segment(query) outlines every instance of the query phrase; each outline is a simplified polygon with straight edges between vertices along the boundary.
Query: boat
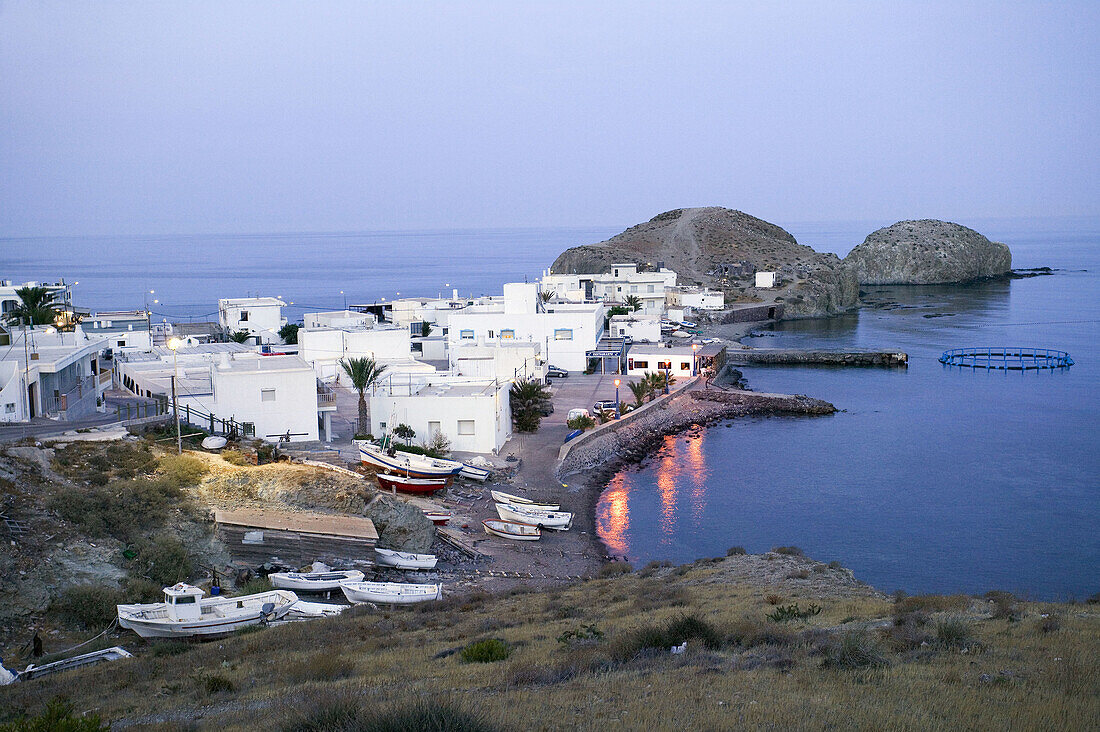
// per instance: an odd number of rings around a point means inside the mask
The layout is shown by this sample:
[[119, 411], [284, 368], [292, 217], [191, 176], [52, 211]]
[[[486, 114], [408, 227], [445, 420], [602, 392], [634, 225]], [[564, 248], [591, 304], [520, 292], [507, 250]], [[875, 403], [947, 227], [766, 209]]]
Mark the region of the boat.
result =
[[531, 541], [540, 539], [542, 530], [536, 525], [521, 522], [489, 519], [482, 522], [486, 533], [514, 540]]
[[322, 572], [278, 572], [267, 575], [273, 587], [301, 592], [325, 592], [337, 590], [343, 582], [363, 580], [365, 576], [363, 572], [356, 570], [334, 570]]
[[338, 615], [350, 606], [327, 603], [310, 602], [299, 599], [292, 607], [289, 613], [284, 616], [283, 621], [294, 621], [309, 620], [328, 617], [334, 617]]
[[121, 647], [116, 646], [75, 656], [50, 663], [39, 665], [32, 664], [23, 671], [13, 675], [12, 681], [19, 680], [19, 681], [28, 680], [71, 669], [132, 657], [130, 653]]
[[203, 598], [204, 590], [183, 582], [164, 589], [165, 602], [144, 604], [121, 604], [116, 606], [120, 626], [134, 631], [143, 638], [158, 637], [183, 637], [223, 635], [245, 627], [278, 620], [287, 614], [298, 599], [293, 592], [281, 589], [245, 596]]
[[377, 473], [376, 478], [381, 489], [387, 491], [400, 491], [410, 493], [431, 493], [449, 486], [452, 482], [451, 477], [421, 478]]
[[546, 511], [558, 511], [560, 507], [558, 504], [551, 504], [538, 502], [522, 497], [500, 491], [492, 490], [491, 495], [494, 501], [498, 503], [505, 503], [514, 505], [527, 506], [536, 509]]
[[458, 468], [461, 477], [483, 482], [489, 477], [490, 473], [488, 469], [475, 466], [467, 463], [441, 458], [434, 458], [435, 462], [445, 465]]
[[408, 604], [442, 599], [442, 584], [412, 584], [385, 582], [349, 582], [341, 585], [341, 589], [348, 600], [353, 603]]
[[531, 507], [504, 503], [496, 503], [496, 510], [502, 520], [531, 524], [544, 528], [564, 531], [571, 527], [573, 519], [573, 513], [564, 512], [539, 510]]
[[401, 569], [431, 569], [435, 567], [437, 562], [437, 556], [429, 554], [418, 554], [380, 548], [374, 548], [376, 555], [376, 565]]
[[413, 478], [452, 478], [461, 471], [462, 464], [454, 461], [444, 461], [394, 450], [388, 451], [379, 446], [364, 442], [359, 442], [359, 451], [361, 462], [387, 472]]
[[424, 509], [423, 511], [424, 515], [436, 525], [445, 525], [452, 517], [452, 512], [441, 510], [434, 510]]
[[215, 435], [211, 435], [202, 440], [201, 445], [204, 449], [213, 450], [225, 447], [227, 443], [227, 439], [224, 437]]

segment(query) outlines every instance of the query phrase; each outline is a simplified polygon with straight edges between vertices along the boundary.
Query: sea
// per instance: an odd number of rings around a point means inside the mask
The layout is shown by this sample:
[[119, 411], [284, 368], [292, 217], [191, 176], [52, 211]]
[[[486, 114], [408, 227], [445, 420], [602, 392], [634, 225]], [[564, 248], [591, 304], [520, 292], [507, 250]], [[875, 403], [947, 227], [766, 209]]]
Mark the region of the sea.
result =
[[[613, 476], [597, 507], [597, 529], [609, 551], [639, 564], [655, 560], [682, 562], [724, 554], [733, 545], [754, 552], [791, 544], [822, 561], [839, 561], [859, 578], [887, 591], [978, 593], [998, 588], [1036, 599], [1078, 599], [1100, 591], [1100, 240], [1100, 218], [961, 221], [1011, 248], [1016, 268], [1051, 267], [1052, 275], [947, 287], [863, 287], [867, 307], [837, 318], [785, 322], [758, 331], [744, 342], [769, 347], [905, 350], [910, 361], [907, 369], [803, 367], [754, 367], [743, 369], [751, 389], [808, 395], [833, 402], [841, 411], [829, 417], [740, 419], [671, 437], [643, 463]], [[537, 278], [563, 249], [611, 237], [626, 226], [609, 227], [230, 235], [0, 238], [0, 279], [74, 282], [74, 303], [97, 310], [149, 308], [154, 321], [215, 321], [219, 297], [281, 296], [293, 321], [303, 313], [408, 296], [494, 294], [504, 282]], [[936, 359], [950, 347], [1039, 347], [1068, 351], [1076, 362], [1070, 369], [1024, 373], [945, 367]], [[801, 242], [843, 256], [869, 232], [892, 221], [779, 222]]]

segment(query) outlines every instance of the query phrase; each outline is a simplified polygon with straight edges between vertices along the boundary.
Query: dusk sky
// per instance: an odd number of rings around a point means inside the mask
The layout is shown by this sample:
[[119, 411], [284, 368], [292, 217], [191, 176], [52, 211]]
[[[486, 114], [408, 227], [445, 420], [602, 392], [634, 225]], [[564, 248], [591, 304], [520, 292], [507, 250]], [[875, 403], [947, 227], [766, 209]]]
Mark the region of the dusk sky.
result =
[[0, 236], [88, 234], [317, 231], [530, 226], [626, 226], [680, 206], [722, 205], [776, 221], [1100, 215], [1100, 2], [737, 3], [303, 2], [0, 2]]

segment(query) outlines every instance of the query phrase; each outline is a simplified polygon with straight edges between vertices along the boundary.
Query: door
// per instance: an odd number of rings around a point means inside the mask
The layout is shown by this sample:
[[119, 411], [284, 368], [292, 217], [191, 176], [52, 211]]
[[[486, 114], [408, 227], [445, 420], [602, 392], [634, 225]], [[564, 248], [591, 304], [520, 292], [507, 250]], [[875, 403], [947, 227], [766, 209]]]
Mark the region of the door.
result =
[[28, 394], [29, 416], [32, 419], [37, 416], [37, 383], [32, 383], [28, 385]]
[[428, 421], [428, 437], [429, 441], [434, 439], [441, 431], [441, 422], [437, 421]]

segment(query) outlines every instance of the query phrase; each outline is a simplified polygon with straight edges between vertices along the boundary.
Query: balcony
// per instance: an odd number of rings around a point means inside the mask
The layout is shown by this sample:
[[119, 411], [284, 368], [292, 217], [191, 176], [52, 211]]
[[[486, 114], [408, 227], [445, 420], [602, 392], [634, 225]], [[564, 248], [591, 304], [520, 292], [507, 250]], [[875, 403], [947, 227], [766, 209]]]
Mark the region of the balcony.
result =
[[318, 409], [331, 410], [336, 410], [336, 392], [330, 387], [323, 384], [318, 381], [317, 386], [317, 405]]

